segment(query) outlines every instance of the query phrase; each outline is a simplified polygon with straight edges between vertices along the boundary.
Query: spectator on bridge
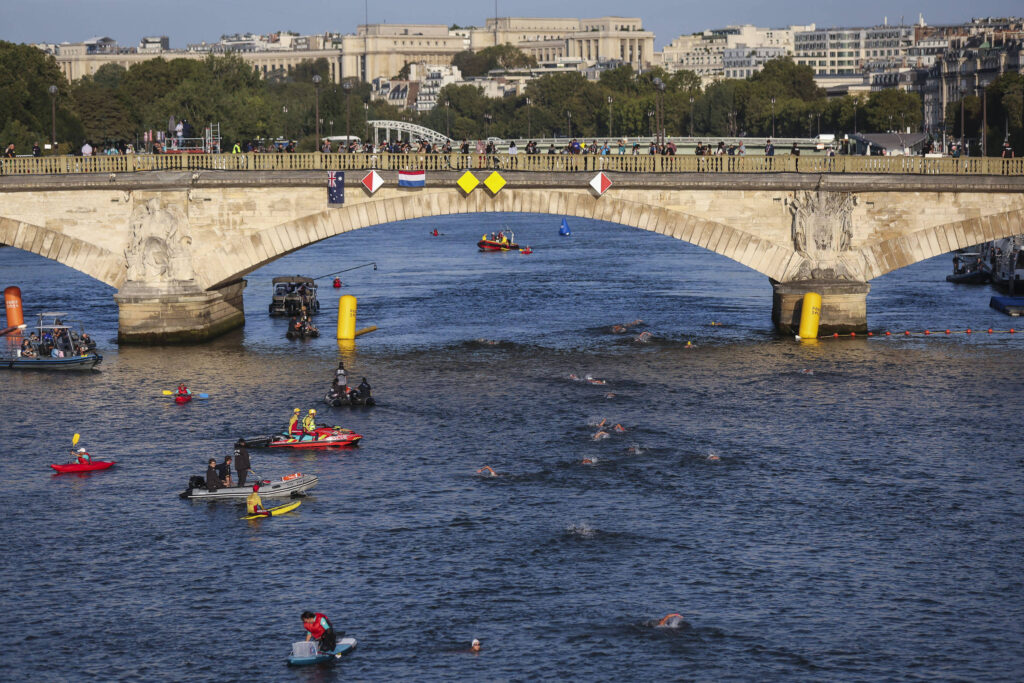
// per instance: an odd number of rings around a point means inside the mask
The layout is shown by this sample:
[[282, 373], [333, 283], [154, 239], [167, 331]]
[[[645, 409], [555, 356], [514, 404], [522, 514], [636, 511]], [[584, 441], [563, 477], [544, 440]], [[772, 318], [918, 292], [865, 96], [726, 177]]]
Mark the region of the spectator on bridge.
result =
[[767, 139], [764, 150], [764, 155], [767, 157], [773, 157], [775, 149], [771, 139]]
[[736, 156], [745, 156], [746, 152], [745, 145], [741, 140], [735, 152]]
[[32, 147], [32, 157], [42, 157], [42, 150], [37, 140]]
[[93, 148], [87, 139], [81, 147], [81, 156], [86, 157], [91, 157], [93, 153]]
[[1009, 141], [1004, 141], [1003, 146], [1001, 153], [1001, 158], [1014, 158], [1015, 154], [1013, 149], [1010, 145]]
[[3, 155], [4, 158], [15, 158], [16, 156], [15, 147], [15, 143], [9, 143], [5, 149]]

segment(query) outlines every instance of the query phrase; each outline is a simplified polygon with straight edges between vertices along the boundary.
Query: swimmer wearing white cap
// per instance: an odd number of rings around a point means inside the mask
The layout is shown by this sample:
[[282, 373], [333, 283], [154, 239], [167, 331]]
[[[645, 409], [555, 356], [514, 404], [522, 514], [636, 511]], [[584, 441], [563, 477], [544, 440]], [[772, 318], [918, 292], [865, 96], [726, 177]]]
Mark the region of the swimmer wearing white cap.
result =
[[479, 639], [473, 639], [471, 645], [470, 652], [477, 653], [481, 651], [481, 647]]

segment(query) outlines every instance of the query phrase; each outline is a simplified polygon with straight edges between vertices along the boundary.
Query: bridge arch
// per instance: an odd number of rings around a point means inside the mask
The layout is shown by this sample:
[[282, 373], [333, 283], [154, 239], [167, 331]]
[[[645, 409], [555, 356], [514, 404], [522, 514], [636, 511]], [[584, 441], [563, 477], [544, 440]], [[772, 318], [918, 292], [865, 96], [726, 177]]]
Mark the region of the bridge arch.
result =
[[126, 272], [124, 255], [116, 253], [91, 243], [55, 230], [18, 220], [0, 217], [0, 243], [42, 256], [84, 273], [115, 288], [120, 288], [124, 281]]
[[866, 246], [860, 251], [864, 255], [866, 280], [870, 280], [898, 269], [936, 256], [967, 248], [993, 240], [1024, 233], [1024, 208], [1001, 213], [974, 217], [924, 228], [903, 236], [895, 237]]
[[226, 244], [202, 258], [196, 270], [207, 274], [211, 289], [234, 281], [248, 273], [287, 254], [324, 239], [360, 228], [409, 219], [457, 214], [506, 212], [546, 214], [602, 220], [666, 235], [702, 247], [731, 259], [771, 278], [780, 279], [794, 256], [792, 251], [737, 228], [682, 212], [607, 196], [599, 198], [582, 195], [578, 192], [534, 190], [505, 191], [493, 197], [481, 191], [465, 198], [448, 190], [416, 191], [324, 210], [256, 233], [239, 244]]

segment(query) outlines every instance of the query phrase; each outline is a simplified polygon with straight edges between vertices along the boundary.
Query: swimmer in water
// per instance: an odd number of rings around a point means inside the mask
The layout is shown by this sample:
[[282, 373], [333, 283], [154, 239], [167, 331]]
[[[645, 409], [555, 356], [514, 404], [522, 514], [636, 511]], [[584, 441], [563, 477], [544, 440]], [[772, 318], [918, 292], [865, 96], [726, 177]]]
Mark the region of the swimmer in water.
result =
[[678, 613], [671, 613], [662, 618], [658, 623], [656, 627], [667, 628], [675, 628], [684, 623], [684, 619], [682, 615]]
[[694, 345], [693, 345], [692, 341], [687, 341], [685, 347], [686, 348], [693, 348]]
[[618, 433], [623, 433], [627, 431], [621, 424], [617, 423], [616, 423], [613, 428], [614, 431]]
[[490, 477], [495, 477], [500, 476], [489, 466], [485, 466], [476, 471], [478, 475]]
[[479, 639], [473, 639], [472, 644], [471, 642], [470, 652], [474, 653], [479, 653], [481, 650], [481, 645]]
[[594, 378], [590, 375], [586, 375], [586, 380], [589, 384], [596, 385], [605, 385], [607, 381], [603, 380]]
[[715, 454], [711, 454], [707, 456], [707, 460], [713, 462], [715, 462], [720, 461], [720, 457]]
[[634, 338], [634, 341], [638, 343], [648, 343], [652, 336], [652, 333], [648, 331], [641, 332], [641, 334]]
[[593, 440], [600, 440], [609, 438], [610, 436], [607, 431], [600, 430], [592, 436]]
[[627, 447], [626, 451], [627, 455], [640, 455], [642, 451], [639, 445], [634, 444]]
[[800, 371], [802, 375], [803, 374], [813, 375], [814, 371], [810, 369], [803, 369]]
[[606, 399], [616, 398], [616, 394], [612, 392], [607, 392], [604, 396], [605, 400]]
[[581, 464], [586, 465], [595, 465], [598, 459], [594, 458], [584, 458], [581, 460]]
[[626, 332], [627, 328], [621, 324], [615, 324], [611, 329], [612, 332], [618, 334]]
[[579, 376], [573, 373], [572, 373], [568, 375], [568, 379], [575, 381], [577, 381], [581, 378]]

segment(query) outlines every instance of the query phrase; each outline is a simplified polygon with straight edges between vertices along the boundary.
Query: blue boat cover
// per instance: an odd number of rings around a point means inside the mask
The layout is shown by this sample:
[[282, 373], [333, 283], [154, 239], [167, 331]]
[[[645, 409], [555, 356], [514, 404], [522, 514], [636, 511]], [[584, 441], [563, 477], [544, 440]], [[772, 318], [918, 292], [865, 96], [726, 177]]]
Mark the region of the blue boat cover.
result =
[[1008, 315], [1013, 315], [1015, 316], [1024, 314], [1024, 297], [994, 296], [990, 300], [990, 307]]

